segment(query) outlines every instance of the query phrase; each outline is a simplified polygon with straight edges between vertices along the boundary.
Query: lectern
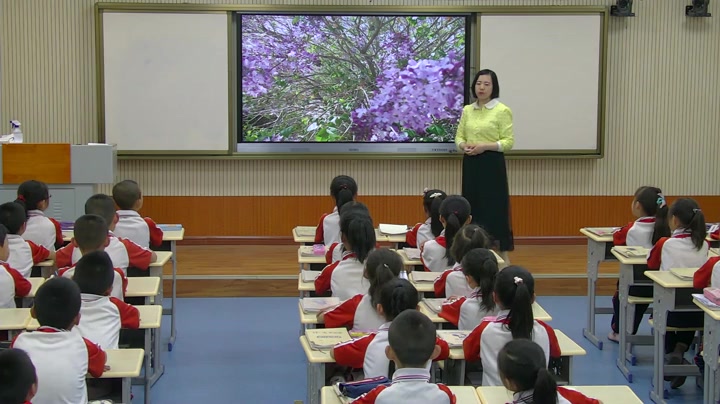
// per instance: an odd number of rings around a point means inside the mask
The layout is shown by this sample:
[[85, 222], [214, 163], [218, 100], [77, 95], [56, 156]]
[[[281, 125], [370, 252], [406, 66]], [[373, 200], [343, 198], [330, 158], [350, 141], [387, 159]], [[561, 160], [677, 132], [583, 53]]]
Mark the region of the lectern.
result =
[[95, 193], [98, 184], [114, 183], [117, 164], [117, 154], [115, 146], [103, 144], [99, 145], [43, 144], [22, 143], [24, 144], [0, 144], [0, 203], [16, 200], [17, 186], [26, 180], [37, 180], [47, 183], [52, 197], [46, 215], [61, 221], [73, 221], [84, 213], [84, 205], [87, 199]]

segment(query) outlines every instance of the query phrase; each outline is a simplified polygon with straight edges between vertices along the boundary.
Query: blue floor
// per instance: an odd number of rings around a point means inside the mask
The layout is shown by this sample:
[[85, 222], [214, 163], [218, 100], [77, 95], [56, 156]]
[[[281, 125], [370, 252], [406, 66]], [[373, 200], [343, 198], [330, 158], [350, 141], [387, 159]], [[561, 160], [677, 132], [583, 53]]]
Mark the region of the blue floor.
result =
[[[291, 403], [295, 400], [306, 400], [306, 376], [305, 358], [298, 341], [300, 327], [297, 308], [297, 298], [207, 298], [207, 299], [177, 299], [177, 321], [178, 337], [172, 352], [163, 351], [164, 374], [151, 391], [153, 403], [216, 402], [251, 403]], [[553, 317], [551, 326], [560, 329], [587, 351], [587, 356], [576, 357], [573, 372], [575, 385], [615, 385], [627, 383], [615, 364], [619, 346], [606, 340], [610, 319], [609, 315], [597, 315], [597, 330], [605, 341], [603, 351], [599, 350], [582, 337], [582, 330], [585, 326], [587, 301], [586, 297], [544, 297], [537, 300]], [[649, 395], [652, 372], [652, 352], [649, 346], [635, 348], [639, 363], [633, 368], [634, 382], [630, 386], [644, 402], [650, 403]], [[702, 391], [695, 386], [695, 378], [689, 378], [682, 388], [671, 392], [669, 403], [702, 403]], [[141, 386], [133, 386], [134, 402], [142, 403], [143, 393]], [[167, 340], [169, 333], [169, 316], [163, 318], [163, 338]], [[610, 304], [610, 297], [599, 297], [598, 302], [602, 307]], [[649, 326], [644, 322], [639, 333], [649, 333]]]

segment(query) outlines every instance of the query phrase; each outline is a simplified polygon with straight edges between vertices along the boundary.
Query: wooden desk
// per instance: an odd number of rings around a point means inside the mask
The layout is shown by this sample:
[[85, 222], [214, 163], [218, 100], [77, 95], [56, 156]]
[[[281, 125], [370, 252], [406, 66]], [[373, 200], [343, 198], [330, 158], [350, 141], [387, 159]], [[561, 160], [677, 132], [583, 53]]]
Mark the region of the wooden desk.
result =
[[[100, 379], [121, 379], [122, 391], [122, 403], [131, 403], [131, 396], [132, 378], [140, 377], [143, 360], [145, 354], [143, 349], [121, 349], [117, 350], [106, 350], [107, 358], [106, 365], [111, 368], [105, 371]], [[145, 403], [149, 403], [149, 396], [145, 396]]]
[[314, 351], [310, 346], [306, 336], [302, 335], [300, 338], [300, 342], [307, 359], [307, 404], [316, 404], [320, 403], [320, 392], [325, 383], [325, 364], [335, 362], [330, 355], [330, 351]]
[[8, 340], [12, 340], [16, 332], [21, 331], [25, 329], [30, 319], [30, 308], [4, 308], [0, 310], [0, 330], [4, 331], [8, 331]]
[[[578, 391], [589, 397], [597, 399], [606, 404], [642, 404], [642, 402], [628, 386], [567, 386], [567, 387]], [[487, 387], [481, 387], [477, 388], [477, 393], [482, 404], [492, 404], [512, 402], [512, 395], [504, 386], [489, 386]]]
[[604, 261], [611, 261], [615, 259], [612, 255], [606, 254], [608, 246], [612, 246], [613, 240], [612, 235], [607, 235], [599, 236], [583, 227], [580, 231], [587, 239], [587, 265], [586, 267], [588, 279], [588, 307], [587, 326], [583, 330], [583, 336], [599, 349], [603, 350], [603, 342], [596, 334], [595, 328], [596, 318], [596, 314], [613, 314], [613, 307], [596, 307], [596, 293], [597, 281], [599, 277], [599, 264]]
[[301, 275], [298, 275], [298, 289], [300, 293], [300, 298], [306, 297], [310, 297], [310, 292], [314, 292], [315, 288], [314, 281], [312, 282], [303, 282]]
[[[140, 325], [139, 329], [155, 329], [160, 328], [161, 324], [162, 311], [162, 307], [157, 305], [147, 305], [143, 306], [134, 306], [138, 309], [140, 317]], [[37, 319], [31, 317], [29, 309], [2, 309], [5, 310], [26, 310], [25, 317], [26, 315], [26, 326], [23, 328], [29, 331], [36, 331], [40, 326]]]
[[[474, 388], [467, 386], [448, 386], [457, 399], [456, 404], [479, 404], [480, 401]], [[321, 404], [343, 404], [343, 402], [336, 394], [333, 387], [323, 387], [321, 390]]]
[[157, 297], [159, 293], [161, 285], [161, 278], [153, 276], [148, 277], [129, 277], [127, 286], [126, 297], [144, 297], [146, 305], [150, 304], [150, 299], [153, 297]]
[[[442, 329], [442, 324], [448, 322], [444, 318], [440, 317], [438, 313], [435, 313], [432, 309], [428, 307], [427, 303], [424, 300], [420, 302], [418, 310], [422, 313], [426, 315], [432, 322], [438, 324], [438, 329]], [[552, 321], [552, 317], [535, 301], [532, 306], [534, 319], [542, 321], [547, 322]]]
[[33, 266], [42, 267], [53, 267], [55, 264], [54, 260], [49, 259], [38, 263], [33, 265]]
[[166, 264], [172, 259], [173, 253], [168, 251], [155, 251], [156, 257], [157, 255], [157, 260], [151, 263], [150, 263], [149, 267], [151, 272], [152, 272], [154, 268], [156, 272], [158, 267], [160, 272], [152, 276], [162, 276], [162, 267]]
[[160, 333], [161, 321], [163, 313], [163, 306], [155, 305], [145, 305], [141, 306], [134, 306], [138, 309], [140, 317], [140, 324], [139, 329], [145, 330], [144, 335], [144, 352], [145, 356], [144, 367], [145, 365], [144, 377], [139, 379], [139, 383], [144, 386], [145, 403], [150, 403], [149, 398], [151, 393], [150, 389], [154, 384], [164, 373], [164, 366], [161, 362]]
[[[171, 294], [171, 307], [163, 310], [163, 315], [170, 315], [171, 319], [171, 325], [170, 338], [168, 344], [168, 350], [171, 351], [175, 342], [177, 333], [176, 324], [176, 314], [175, 310], [176, 306], [177, 284], [177, 242], [183, 240], [185, 231], [184, 227], [179, 229], [163, 229], [164, 225], [161, 224], [157, 226], [163, 230], [163, 244], [157, 249], [156, 253], [167, 250], [171, 253], [172, 269]], [[163, 284], [161, 281], [158, 295], [160, 300], [155, 302], [162, 306], [162, 302], [164, 294], [163, 289]], [[162, 269], [159, 274], [162, 281]]]
[[704, 385], [703, 404], [713, 404], [718, 402], [718, 390], [716, 382], [718, 375], [717, 371], [720, 358], [718, 350], [720, 343], [720, 311], [710, 309], [693, 298], [693, 303], [699, 307], [704, 313], [704, 332], [703, 336], [704, 340], [703, 348], [704, 362]]
[[665, 403], [664, 396], [664, 378], [666, 373], [671, 376], [683, 375], [698, 376], [700, 372], [695, 364], [669, 366], [664, 364], [665, 353], [664, 348], [664, 342], [667, 329], [667, 316], [669, 311], [678, 311], [682, 312], [702, 310], [690, 302], [690, 293], [702, 293], [694, 289], [691, 280], [685, 281], [675, 276], [669, 271], [646, 271], [644, 274], [653, 281], [653, 313], [654, 363], [653, 388], [650, 394], [651, 400], [656, 403]]
[[[424, 270], [422, 262], [420, 259], [413, 259], [409, 258], [406, 252], [402, 249], [398, 249], [396, 252], [400, 255], [403, 261], [403, 265], [410, 270]], [[505, 266], [505, 262], [494, 250], [493, 253], [498, 263], [498, 268], [502, 268]]]
[[315, 226], [296, 226], [292, 231], [293, 239], [295, 243], [310, 244], [314, 244], [316, 228]]
[[38, 289], [45, 281], [45, 279], [36, 277], [34, 278], [30, 277], [32, 278], [27, 278], [28, 280], [31, 284], [31, 289], [30, 291], [26, 297], [30, 298], [34, 298], [36, 294]]

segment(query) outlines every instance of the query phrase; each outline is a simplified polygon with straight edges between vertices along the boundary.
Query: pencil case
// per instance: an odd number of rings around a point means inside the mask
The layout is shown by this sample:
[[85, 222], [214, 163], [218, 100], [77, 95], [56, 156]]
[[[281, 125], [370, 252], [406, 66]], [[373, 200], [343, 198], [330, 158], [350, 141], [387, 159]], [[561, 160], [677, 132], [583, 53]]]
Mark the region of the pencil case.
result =
[[346, 396], [355, 399], [379, 386], [391, 384], [391, 381], [385, 376], [378, 377], [351, 382], [339, 383], [338, 387], [341, 393]]
[[316, 255], [324, 255], [325, 253], [325, 246], [322, 244], [314, 244], [312, 250], [313, 254]]
[[713, 303], [717, 305], [720, 305], [720, 289], [716, 288], [708, 287], [703, 290], [703, 293], [705, 297]]

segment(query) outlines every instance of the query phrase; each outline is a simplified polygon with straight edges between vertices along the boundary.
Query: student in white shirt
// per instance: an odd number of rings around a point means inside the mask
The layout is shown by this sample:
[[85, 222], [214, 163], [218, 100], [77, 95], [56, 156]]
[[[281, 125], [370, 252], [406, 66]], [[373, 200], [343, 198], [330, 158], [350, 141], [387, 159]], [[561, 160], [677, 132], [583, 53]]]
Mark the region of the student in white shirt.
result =
[[24, 238], [44, 247], [50, 251], [54, 251], [63, 245], [63, 237], [60, 224], [54, 219], [46, 217], [44, 212], [48, 209], [51, 196], [48, 188], [46, 184], [39, 181], [31, 180], [23, 182], [18, 188], [16, 203], [21, 204], [27, 213], [28, 218]]
[[36, 393], [38, 386], [36, 371], [31, 359], [25, 351], [18, 349], [6, 349], [0, 351], [0, 403], [15, 404], [29, 404]]
[[469, 223], [472, 219], [471, 212], [471, 208], [469, 202], [461, 196], [453, 195], [443, 201], [440, 208], [440, 220], [444, 228], [444, 230], [441, 235], [432, 240], [427, 241], [421, 248], [421, 260], [426, 271], [435, 272], [442, 272], [453, 267], [455, 261], [450, 253], [455, 236], [460, 231], [461, 227]]
[[466, 253], [476, 248], [490, 248], [490, 236], [481, 228], [477, 225], [471, 224], [467, 224], [461, 228], [455, 237], [450, 252], [455, 262], [452, 268], [444, 271], [434, 282], [434, 292], [436, 298], [446, 297], [462, 297], [467, 296], [473, 293], [473, 289], [469, 285], [461, 265]]
[[[690, 198], [678, 198], [671, 206], [669, 212], [669, 225], [673, 236], [661, 238], [649, 252], [647, 264], [649, 270], [656, 270], [667, 271], [673, 268], [700, 268], [707, 261], [709, 245], [706, 240], [707, 232], [704, 215], [696, 201]], [[665, 350], [667, 363], [673, 365], [689, 363], [684, 357], [684, 353], [688, 350], [694, 337], [694, 331], [684, 332], [667, 332], [665, 338]], [[669, 312], [667, 318], [667, 326], [671, 327], [692, 328], [703, 326], [704, 320], [702, 312]], [[685, 382], [686, 376], [670, 377], [672, 389], [679, 387]]]
[[31, 285], [29, 281], [21, 275], [18, 271], [11, 267], [5, 262], [10, 254], [7, 235], [7, 229], [0, 223], [0, 308], [16, 308], [15, 298], [27, 296], [31, 289]]
[[[394, 279], [382, 286], [379, 293], [379, 301], [376, 308], [379, 315], [385, 319], [385, 323], [381, 325], [378, 331], [355, 340], [349, 342], [336, 345], [330, 353], [338, 365], [358, 369], [363, 368], [364, 378], [371, 378], [381, 376], [389, 376], [390, 362], [385, 352], [388, 346], [388, 331], [392, 321], [401, 313], [407, 310], [416, 310], [419, 301], [418, 292], [410, 282], [404, 279]], [[441, 346], [441, 352], [435, 360], [445, 360], [449, 354], [449, 348], [446, 342], [439, 339], [435, 343]], [[429, 371], [429, 362], [426, 370]]]
[[459, 330], [474, 330], [485, 317], [497, 315], [497, 308], [493, 296], [493, 290], [498, 271], [498, 263], [492, 251], [482, 248], [478, 248], [470, 251], [465, 255], [462, 261], [462, 272], [465, 280], [473, 292], [466, 297], [457, 297], [448, 299], [442, 306], [439, 316], [457, 326]]
[[[670, 236], [670, 230], [668, 224], [668, 207], [661, 189], [649, 186], [642, 186], [636, 190], [631, 207], [631, 212], [637, 219], [613, 233], [613, 245], [618, 246], [633, 246], [651, 248], [660, 238]], [[614, 342], [619, 342], [618, 328], [619, 310], [619, 281], [612, 301], [614, 312], [611, 321], [611, 330], [607, 338]], [[635, 285], [630, 287], [628, 295], [636, 297], [653, 297], [653, 286]], [[633, 335], [637, 332], [639, 325], [648, 306], [644, 305], [635, 305]]]
[[7, 263], [18, 271], [23, 277], [27, 278], [31, 276], [34, 265], [49, 259], [55, 260], [55, 251], [47, 249], [30, 241], [25, 240], [22, 236], [26, 229], [27, 218], [25, 210], [20, 204], [13, 202], [9, 202], [0, 205], [0, 224], [3, 224], [8, 230], [8, 242], [10, 253]]
[[369, 254], [376, 247], [376, 237], [372, 220], [364, 213], [350, 211], [343, 214], [340, 219], [341, 239], [346, 251], [340, 260], [325, 267], [315, 281], [315, 293], [322, 296], [331, 290], [333, 296], [346, 300], [358, 294], [366, 294], [369, 286], [367, 280], [363, 278], [364, 270], [364, 264]]
[[376, 308], [379, 301], [379, 291], [383, 285], [400, 276], [404, 271], [402, 259], [396, 252], [382, 247], [371, 252], [366, 261], [364, 277], [369, 283], [368, 293], [356, 295], [344, 301], [339, 305], [324, 313], [318, 315], [318, 320], [324, 320], [325, 328], [332, 328], [347, 327], [353, 330], [374, 331], [387, 321], [379, 315]]
[[466, 338], [463, 342], [463, 350], [466, 361], [471, 362], [480, 360], [483, 368], [483, 386], [498, 386], [503, 385], [498, 372], [497, 356], [501, 349], [510, 341], [516, 339], [530, 339], [539, 344], [545, 353], [546, 358], [551, 359], [560, 358], [560, 348], [554, 331], [550, 326], [539, 320], [534, 320], [532, 306], [535, 299], [534, 280], [531, 274], [524, 268], [517, 266], [508, 266], [498, 273], [495, 284], [494, 298], [499, 310], [497, 317], [484, 319]]
[[[366, 205], [360, 202], [355, 201], [351, 201], [344, 204], [339, 210], [340, 218], [344, 215], [354, 215], [352, 214], [366, 215], [372, 221], [370, 213]], [[328, 246], [326, 246], [326, 254], [325, 252], [326, 266], [340, 260], [345, 252], [345, 247], [343, 241], [335, 242]]]
[[143, 195], [138, 183], [132, 180], [124, 180], [114, 185], [112, 192], [112, 198], [120, 209], [117, 211], [118, 219], [114, 232], [120, 237], [131, 240], [144, 248], [157, 247], [162, 244], [163, 232], [150, 217], [141, 217], [138, 212], [143, 207]]
[[427, 241], [435, 238], [440, 235], [443, 229], [443, 225], [440, 221], [440, 206], [447, 196], [446, 193], [438, 189], [425, 189], [423, 193], [423, 207], [426, 218], [425, 222], [416, 224], [413, 228], [406, 233], [406, 242], [409, 247], [418, 248], [422, 246]]
[[357, 196], [358, 190], [357, 184], [353, 178], [345, 175], [335, 176], [330, 185], [330, 193], [335, 203], [335, 207], [332, 213], [322, 215], [317, 228], [316, 227], [315, 243], [328, 246], [336, 242], [340, 242], [340, 225], [339, 210], [344, 204], [354, 200]]
[[442, 348], [438, 345], [435, 326], [428, 317], [414, 310], [406, 310], [398, 315], [391, 324], [388, 331], [388, 345], [384, 351], [385, 356], [394, 363], [396, 369], [392, 376], [392, 384], [388, 386], [380, 386], [374, 389], [353, 401], [354, 404], [391, 404], [402, 403], [425, 404], [452, 404], [456, 403], [456, 398], [449, 388], [442, 384], [430, 383], [430, 375], [428, 369], [431, 360], [435, 360], [441, 354]]
[[516, 339], [507, 343], [500, 351], [497, 357], [498, 371], [503, 385], [513, 393], [513, 403], [542, 404], [600, 404], [599, 400], [590, 398], [575, 390], [563, 387], [558, 387], [554, 378], [547, 367], [548, 360], [542, 348], [533, 341], [525, 339]]

